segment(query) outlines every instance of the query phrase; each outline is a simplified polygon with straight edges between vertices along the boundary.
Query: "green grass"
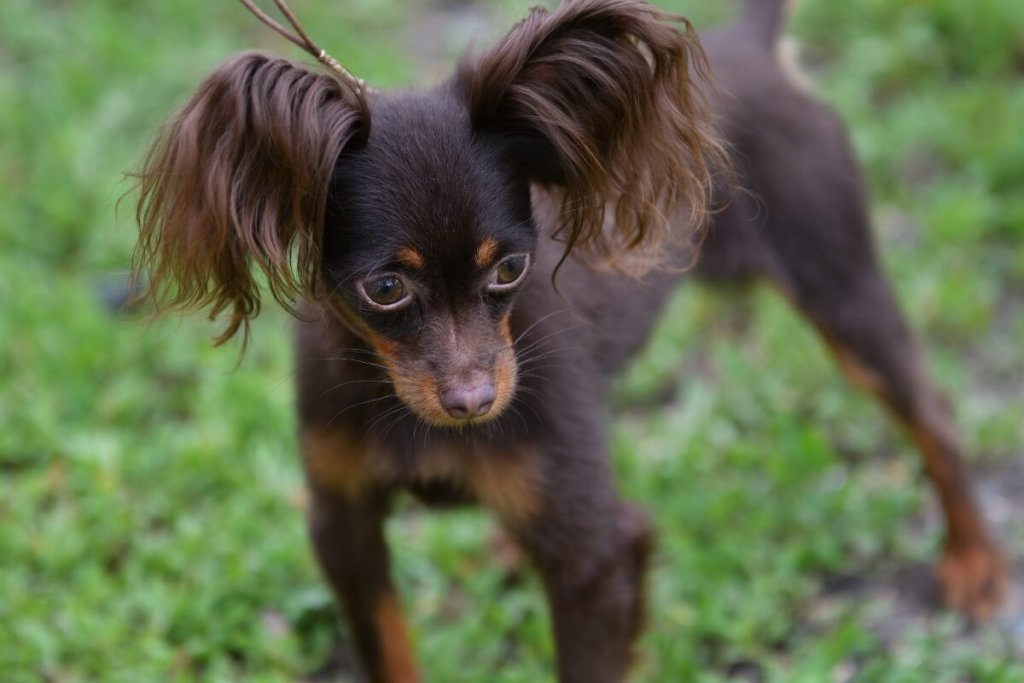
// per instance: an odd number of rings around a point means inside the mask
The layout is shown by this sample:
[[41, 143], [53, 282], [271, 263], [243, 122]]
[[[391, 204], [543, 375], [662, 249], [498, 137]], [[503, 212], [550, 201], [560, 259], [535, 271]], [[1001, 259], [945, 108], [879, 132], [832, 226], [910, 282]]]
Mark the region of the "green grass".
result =
[[[0, 6], [0, 677], [5, 681], [293, 681], [317, 666], [339, 626], [303, 536], [301, 479], [295, 456], [288, 319], [270, 310], [257, 322], [252, 347], [237, 369], [237, 348], [212, 349], [207, 341], [216, 328], [201, 319], [144, 321], [108, 314], [98, 293], [126, 271], [134, 233], [122, 172], [134, 168], [156, 126], [214, 64], [240, 48], [287, 48], [234, 3], [6, 0]], [[927, 504], [914, 454], [871, 402], [844, 387], [816, 337], [770, 292], [758, 292], [745, 305], [735, 297], [690, 287], [674, 300], [668, 321], [617, 392], [611, 438], [624, 495], [648, 504], [661, 531], [638, 681], [718, 681], [755, 666], [771, 681], [837, 681], [854, 669], [860, 681], [1020, 681], [1024, 673], [994, 629], [967, 640], [953, 639], [963, 626], [953, 614], [913, 621], [892, 641], [877, 629], [892, 608], [884, 600], [821, 596], [825, 577], [836, 574], [884, 575], [887, 568], [933, 558], [940, 538], [916, 524]], [[1024, 348], [1024, 137], [1024, 14], [1016, 0], [806, 1], [794, 25], [821, 91], [847, 118], [874, 185], [880, 241], [907, 312], [930, 342], [934, 370], [953, 395], [974, 462], [993, 465], [1022, 454]], [[426, 515], [410, 505], [389, 526], [398, 575], [429, 681], [549, 681], [553, 654], [543, 601], [534, 579], [509, 588], [489, 557], [490, 522], [478, 512]], [[389, 0], [294, 1], [295, 8], [328, 49], [380, 87], [409, 82], [417, 66], [402, 50], [406, 3]], [[669, 382], [679, 395], [667, 405], [642, 410]], [[694, 12], [699, 27], [728, 11]], [[527, 3], [507, 0], [502, 8], [515, 17]], [[737, 333], [737, 303], [746, 313]]]

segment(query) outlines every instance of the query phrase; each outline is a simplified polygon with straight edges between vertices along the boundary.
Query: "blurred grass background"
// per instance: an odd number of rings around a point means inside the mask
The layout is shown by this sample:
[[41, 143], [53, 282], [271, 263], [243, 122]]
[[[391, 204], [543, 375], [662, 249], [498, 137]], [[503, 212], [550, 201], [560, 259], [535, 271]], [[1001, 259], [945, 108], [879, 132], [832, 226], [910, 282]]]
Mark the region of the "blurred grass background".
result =
[[[0, 679], [7, 682], [296, 681], [322, 663], [339, 627], [303, 536], [301, 480], [294, 452], [289, 336], [286, 316], [270, 310], [257, 322], [252, 349], [236, 370], [237, 349], [211, 349], [212, 326], [198, 317], [150, 322], [113, 316], [105, 304], [122, 282], [134, 237], [132, 198], [116, 203], [156, 127], [214, 65], [236, 50], [262, 47], [300, 56], [233, 2], [4, 0], [0, 7]], [[745, 298], [689, 287], [681, 293], [659, 335], [618, 391], [613, 439], [624, 494], [650, 505], [661, 533], [637, 681], [1021, 681], [1024, 671], [1012, 641], [997, 625], [968, 635], [958, 617], [927, 609], [911, 617], [892, 593], [896, 575], [935, 558], [940, 538], [912, 450], [872, 403], [844, 386], [817, 339], [769, 292]], [[1020, 0], [805, 0], [792, 27], [821, 93], [845, 116], [872, 179], [877, 227], [887, 263], [910, 317], [930, 343], [934, 369], [953, 397], [975, 468], [1010, 473], [1024, 444], [1024, 21]], [[489, 522], [476, 512], [426, 516], [407, 506], [390, 526], [399, 577], [428, 681], [551, 681], [552, 650], [543, 600], [533, 579], [511, 587], [489, 557]], [[293, 7], [316, 38], [355, 72], [381, 88], [432, 78], [484, 26], [492, 32], [522, 14], [529, 2], [415, 4], [388, 0], [294, 0]], [[735, 4], [662, 1], [704, 27], [733, 15]], [[1017, 522], [1003, 529], [1020, 553], [1023, 530]], [[669, 384], [679, 394], [664, 406], [655, 400]]]

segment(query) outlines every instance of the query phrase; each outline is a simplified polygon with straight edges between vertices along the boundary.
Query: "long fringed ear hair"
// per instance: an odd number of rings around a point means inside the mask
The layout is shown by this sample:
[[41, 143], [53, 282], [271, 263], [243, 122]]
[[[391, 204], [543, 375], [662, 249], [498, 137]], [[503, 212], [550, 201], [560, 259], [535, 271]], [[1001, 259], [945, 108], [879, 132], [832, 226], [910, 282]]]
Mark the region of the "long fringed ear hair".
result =
[[534, 181], [561, 189], [562, 201], [560, 236], [566, 244], [565, 254], [580, 246], [591, 261], [634, 272], [651, 268], [669, 237], [693, 237], [703, 224], [716, 172], [730, 168], [696, 84], [707, 76], [707, 63], [693, 30], [686, 20], [666, 14], [642, 0], [568, 0], [554, 13], [538, 8], [488, 51], [462, 60], [456, 79], [466, 96], [474, 128], [509, 138], [513, 156]]
[[133, 259], [133, 272], [148, 275], [148, 293], [162, 309], [209, 308], [211, 319], [226, 311], [231, 317], [215, 343], [223, 343], [242, 328], [247, 338], [248, 323], [260, 310], [259, 288], [250, 265], [255, 264], [264, 275], [273, 297], [291, 311], [297, 298], [312, 296], [316, 289], [327, 193], [333, 168], [343, 148], [365, 136], [369, 121], [365, 99], [333, 78], [284, 59], [257, 53], [242, 53], [223, 64], [205, 80], [182, 110], [167, 123], [145, 159], [144, 168], [138, 175], [140, 237]]

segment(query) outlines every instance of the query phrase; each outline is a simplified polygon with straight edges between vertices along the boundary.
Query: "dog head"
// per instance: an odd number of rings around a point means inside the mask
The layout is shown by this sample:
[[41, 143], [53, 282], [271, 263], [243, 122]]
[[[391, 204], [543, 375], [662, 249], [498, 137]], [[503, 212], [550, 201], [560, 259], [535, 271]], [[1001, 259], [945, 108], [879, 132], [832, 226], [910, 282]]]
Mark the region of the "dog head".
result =
[[273, 297], [291, 310], [297, 300], [317, 301], [331, 310], [375, 350], [403, 401], [422, 419], [434, 425], [459, 425], [499, 415], [515, 394], [516, 366], [508, 315], [523, 284], [532, 277], [554, 278], [553, 272], [534, 273], [539, 236], [531, 207], [531, 186], [543, 186], [560, 199], [560, 223], [550, 227], [564, 254], [612, 266], [649, 261], [672, 232], [683, 234], [698, 224], [708, 197], [710, 169], [721, 155], [693, 81], [705, 62], [690, 27], [639, 0], [570, 0], [554, 13], [536, 9], [489, 50], [463, 57], [454, 75], [439, 87], [422, 92], [368, 93], [284, 59], [251, 52], [234, 57], [209, 76], [182, 111], [165, 126], [140, 172], [139, 240], [134, 267], [148, 274], [149, 292], [166, 307], [207, 307], [213, 316], [226, 312], [230, 320], [218, 343], [244, 329], [261, 308], [257, 272], [262, 274]]

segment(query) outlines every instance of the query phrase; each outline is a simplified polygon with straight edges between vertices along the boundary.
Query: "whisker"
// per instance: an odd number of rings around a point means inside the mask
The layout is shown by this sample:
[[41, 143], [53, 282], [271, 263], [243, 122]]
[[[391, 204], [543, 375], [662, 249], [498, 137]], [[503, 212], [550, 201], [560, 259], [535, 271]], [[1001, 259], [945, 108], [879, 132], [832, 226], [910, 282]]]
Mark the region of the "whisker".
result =
[[[392, 421], [384, 427], [381, 433], [381, 437], [380, 438], [382, 442], [386, 441], [387, 436], [393, 427], [399, 423], [405, 416], [406, 418], [406, 413], [397, 414]], [[418, 418], [415, 422], [419, 422]]]
[[579, 322], [568, 325], [552, 330], [541, 336], [530, 340], [525, 345], [517, 347], [523, 349], [531, 348], [550, 339], [586, 326], [584, 323]]
[[[562, 365], [558, 363], [545, 363], [528, 368], [521, 373], [521, 377], [525, 379], [533, 379], [542, 380], [551, 384], [555, 384], [555, 380], [540, 371], [550, 368], [562, 367]], [[530, 387], [523, 387], [524, 391]]]
[[[539, 422], [543, 422], [544, 420], [536, 410], [531, 402], [519, 402], [514, 404], [517, 410], [520, 408], [524, 408], [528, 409]], [[523, 418], [524, 424], [527, 429], [529, 429], [529, 425], [526, 421], [524, 416]]]
[[586, 350], [579, 346], [574, 345], [572, 346], [565, 346], [531, 354], [525, 354], [517, 359], [520, 367], [541, 359], [564, 353], [571, 352], [574, 354], [581, 354]]
[[384, 370], [388, 370], [388, 366], [378, 363], [356, 358], [350, 358], [342, 356], [329, 357], [323, 360], [359, 364]]
[[543, 322], [552, 317], [561, 313], [570, 312], [570, 308], [566, 307], [552, 312], [540, 317], [519, 334], [512, 343], [513, 347], [517, 343], [527, 334]]
[[399, 404], [385, 411], [365, 428], [363, 440], [370, 436], [375, 426], [383, 420], [392, 416], [398, 413], [402, 413], [407, 410], [407, 408], [404, 403], [399, 402]]
[[368, 404], [391, 398], [397, 398], [397, 394], [392, 393], [390, 394], [371, 399], [347, 406], [333, 416], [327, 424], [329, 428], [333, 422], [339, 417], [346, 412], [357, 407]]
[[324, 390], [320, 395], [321, 398], [334, 391], [346, 386], [357, 384], [380, 384], [389, 385], [391, 384], [390, 380], [382, 379], [359, 379], [355, 380], [350, 380], [342, 382]]
[[567, 333], [586, 326], [582, 324], [575, 324], [552, 332], [532, 341], [528, 344], [517, 349], [521, 353], [528, 352], [536, 348], [545, 342], [554, 337]]

